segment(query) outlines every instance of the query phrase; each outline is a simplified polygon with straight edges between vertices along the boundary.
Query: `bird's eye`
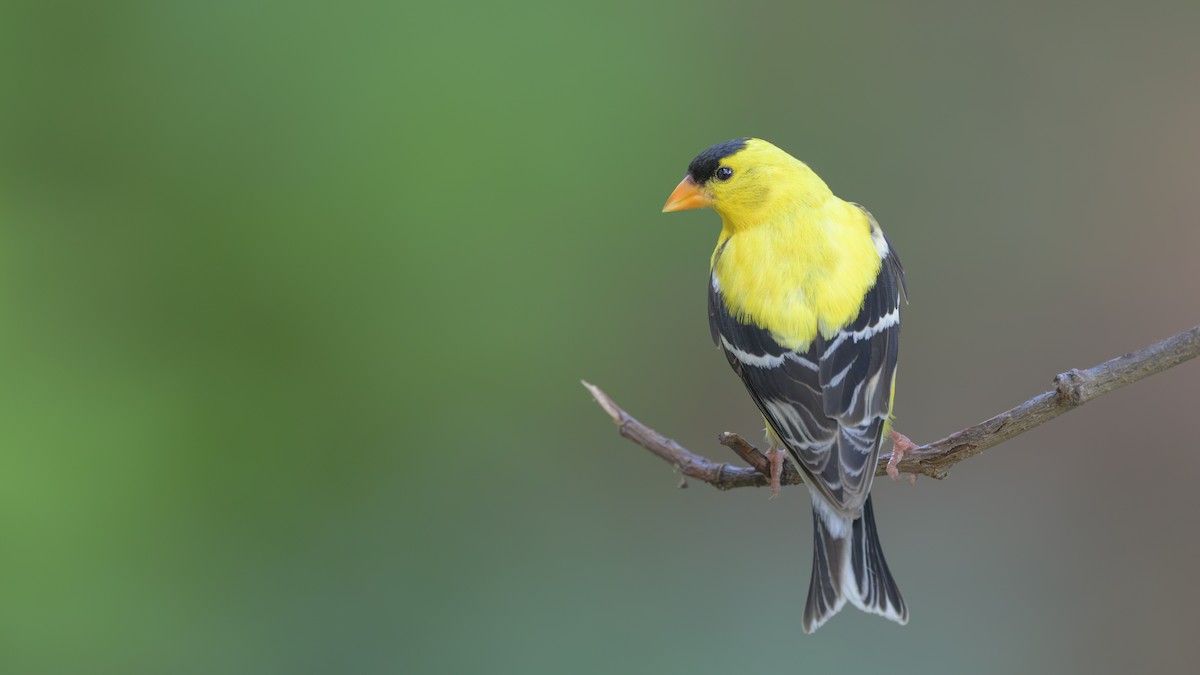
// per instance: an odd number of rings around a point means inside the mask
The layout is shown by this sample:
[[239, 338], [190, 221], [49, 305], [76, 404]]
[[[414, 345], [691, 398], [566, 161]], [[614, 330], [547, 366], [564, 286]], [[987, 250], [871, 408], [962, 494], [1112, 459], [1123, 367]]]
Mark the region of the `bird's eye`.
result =
[[726, 181], [730, 179], [733, 174], [733, 170], [731, 168], [724, 166], [720, 166], [715, 173], [716, 178], [721, 181]]

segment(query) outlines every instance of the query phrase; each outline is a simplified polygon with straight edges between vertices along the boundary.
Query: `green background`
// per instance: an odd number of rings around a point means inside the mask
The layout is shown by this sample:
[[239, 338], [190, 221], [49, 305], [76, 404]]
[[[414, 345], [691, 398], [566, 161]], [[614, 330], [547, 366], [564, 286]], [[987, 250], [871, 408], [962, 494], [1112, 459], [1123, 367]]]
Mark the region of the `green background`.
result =
[[730, 458], [713, 438], [726, 429], [758, 439], [762, 421], [708, 337], [704, 286], [719, 220], [712, 212], [658, 213], [692, 156], [713, 143], [748, 134], [769, 139], [811, 164], [841, 196], [866, 204], [882, 223], [909, 270], [897, 426], [918, 441], [930, 441], [1047, 390], [1054, 373], [1099, 362], [1182, 330], [1199, 321], [1199, 4], [961, 3], [606, 2], [602, 3], [302, 3], [244, 2], [4, 3], [0, 30], [0, 673], [496, 673], [969, 672], [1187, 670], [1194, 665], [1199, 550], [1196, 433], [1200, 364], [1188, 364], [1120, 391], [957, 467], [947, 482], [879, 483], [876, 502], [884, 546], [913, 615], [907, 628], [848, 610], [812, 637], [799, 632], [811, 556], [808, 497], [798, 487], [769, 502], [765, 490], [677, 489], [672, 469], [620, 438], [578, 382], [595, 381], [637, 416], [704, 455]]

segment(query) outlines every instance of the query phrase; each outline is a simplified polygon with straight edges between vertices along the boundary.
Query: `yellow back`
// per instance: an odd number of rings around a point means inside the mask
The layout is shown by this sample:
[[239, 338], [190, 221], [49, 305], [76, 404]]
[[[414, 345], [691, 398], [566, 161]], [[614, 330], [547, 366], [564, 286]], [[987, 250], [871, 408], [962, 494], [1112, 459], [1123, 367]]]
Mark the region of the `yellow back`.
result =
[[726, 183], [711, 182], [712, 205], [722, 218], [723, 226], [713, 260], [713, 271], [730, 312], [740, 320], [769, 330], [778, 342], [789, 348], [804, 350], [819, 333], [828, 338], [853, 320], [881, 268], [881, 259], [871, 235], [870, 221], [861, 209], [836, 197], [809, 167], [769, 143], [753, 138], [744, 149], [721, 162], [734, 169], [733, 178]]

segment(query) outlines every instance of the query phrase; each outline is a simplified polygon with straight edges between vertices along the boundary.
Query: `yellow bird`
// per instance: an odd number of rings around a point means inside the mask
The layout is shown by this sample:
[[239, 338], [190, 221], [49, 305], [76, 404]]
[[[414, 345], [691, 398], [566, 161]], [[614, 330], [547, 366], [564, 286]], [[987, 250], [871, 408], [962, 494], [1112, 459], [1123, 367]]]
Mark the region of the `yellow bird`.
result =
[[812, 575], [802, 628], [811, 634], [849, 602], [860, 609], [905, 624], [909, 613], [883, 556], [876, 529], [870, 494], [882, 438], [889, 428], [897, 362], [900, 312], [905, 281], [900, 261], [874, 218], [862, 206], [839, 199], [807, 165], [766, 141], [746, 137], [715, 145], [697, 156], [663, 208], [664, 212], [711, 206], [721, 216], [723, 226], [712, 258], [708, 297], [711, 335], [743, 382], [766, 421], [772, 461], [772, 488], [777, 490], [784, 449], [804, 477], [813, 502], [814, 552]]

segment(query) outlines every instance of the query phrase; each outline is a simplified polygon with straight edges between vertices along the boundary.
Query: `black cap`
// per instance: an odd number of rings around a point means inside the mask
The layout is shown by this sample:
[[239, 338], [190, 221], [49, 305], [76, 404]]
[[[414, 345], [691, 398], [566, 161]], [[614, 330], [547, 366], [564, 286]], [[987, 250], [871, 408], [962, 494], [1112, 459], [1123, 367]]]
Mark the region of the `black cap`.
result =
[[738, 152], [744, 148], [749, 138], [740, 138], [715, 145], [704, 151], [693, 159], [688, 168], [688, 174], [699, 184], [703, 184], [713, 177], [720, 164], [721, 160]]

